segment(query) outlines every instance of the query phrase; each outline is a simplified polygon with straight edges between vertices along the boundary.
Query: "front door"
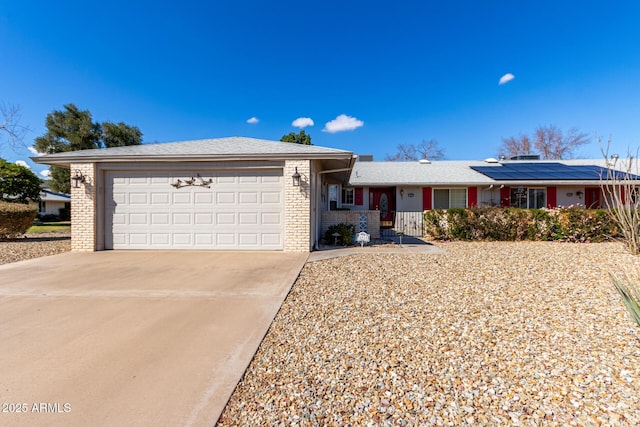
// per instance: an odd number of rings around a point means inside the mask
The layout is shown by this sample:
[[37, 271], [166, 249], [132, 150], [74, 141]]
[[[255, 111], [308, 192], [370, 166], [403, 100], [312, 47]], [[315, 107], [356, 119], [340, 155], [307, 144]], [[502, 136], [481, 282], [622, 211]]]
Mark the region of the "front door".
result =
[[380, 224], [381, 228], [392, 228], [395, 209], [395, 187], [389, 187], [387, 188], [372, 188], [370, 191], [370, 210], [380, 210]]
[[600, 192], [601, 192], [599, 187], [585, 187], [585, 207], [588, 209], [600, 209]]

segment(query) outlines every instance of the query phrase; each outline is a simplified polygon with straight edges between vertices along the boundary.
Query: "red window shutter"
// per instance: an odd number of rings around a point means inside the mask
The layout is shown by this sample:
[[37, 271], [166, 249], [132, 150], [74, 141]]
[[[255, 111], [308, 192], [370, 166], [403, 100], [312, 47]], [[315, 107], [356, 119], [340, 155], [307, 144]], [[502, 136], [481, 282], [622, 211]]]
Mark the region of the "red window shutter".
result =
[[500, 189], [500, 203], [501, 207], [510, 207], [510, 187], [506, 186], [505, 186]]
[[470, 207], [476, 207], [478, 203], [477, 196], [477, 187], [468, 187], [467, 192], [467, 198], [468, 198], [467, 202], [467, 206]]
[[547, 208], [551, 209], [557, 207], [557, 188], [554, 186], [549, 186], [551, 187], [547, 187]]
[[354, 201], [355, 205], [362, 206], [363, 204], [363, 188], [355, 188], [354, 193]]
[[431, 210], [432, 208], [432, 188], [430, 187], [423, 187], [423, 210]]

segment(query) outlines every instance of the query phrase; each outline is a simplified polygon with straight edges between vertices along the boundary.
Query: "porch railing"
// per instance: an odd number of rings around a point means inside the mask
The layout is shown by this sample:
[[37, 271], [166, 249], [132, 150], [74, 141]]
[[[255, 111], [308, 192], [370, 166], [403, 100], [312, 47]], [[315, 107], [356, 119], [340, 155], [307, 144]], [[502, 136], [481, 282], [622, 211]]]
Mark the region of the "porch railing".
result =
[[420, 237], [424, 237], [424, 221], [423, 223], [424, 213], [421, 211], [415, 212], [401, 211], [393, 212], [394, 219], [392, 228], [385, 228], [381, 229], [381, 234], [383, 238], [391, 238], [397, 236], [400, 232], [407, 236]]

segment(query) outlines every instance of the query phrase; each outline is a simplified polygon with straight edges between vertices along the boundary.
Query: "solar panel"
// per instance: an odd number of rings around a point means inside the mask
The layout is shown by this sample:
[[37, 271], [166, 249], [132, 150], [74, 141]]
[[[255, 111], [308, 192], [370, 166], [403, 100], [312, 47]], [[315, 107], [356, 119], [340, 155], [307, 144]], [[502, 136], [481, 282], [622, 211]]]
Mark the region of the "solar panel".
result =
[[[607, 169], [596, 165], [568, 165], [561, 163], [550, 162], [542, 163], [515, 162], [513, 163], [504, 163], [499, 166], [471, 166], [472, 169], [495, 180], [523, 180], [527, 181], [542, 180], [598, 180], [607, 178]], [[624, 178], [624, 173], [618, 171], [614, 171], [612, 176], [616, 179]], [[631, 174], [628, 178], [633, 179], [640, 179], [640, 177]]]

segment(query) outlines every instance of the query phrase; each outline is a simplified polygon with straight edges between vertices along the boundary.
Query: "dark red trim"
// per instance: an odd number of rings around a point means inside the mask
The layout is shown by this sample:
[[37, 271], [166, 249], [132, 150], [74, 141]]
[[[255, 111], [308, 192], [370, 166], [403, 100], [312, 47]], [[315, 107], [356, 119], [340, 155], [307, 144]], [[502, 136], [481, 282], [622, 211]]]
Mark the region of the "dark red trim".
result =
[[472, 207], [476, 207], [478, 204], [478, 194], [477, 187], [468, 187], [467, 192], [467, 197], [468, 199], [467, 204], [469, 208]]
[[510, 207], [510, 188], [511, 187], [505, 186], [500, 189], [500, 206], [503, 207]]
[[432, 208], [432, 188], [430, 187], [423, 187], [422, 192], [423, 190], [423, 210], [431, 210]]
[[557, 188], [554, 186], [550, 186], [548, 187], [547, 188], [547, 208], [551, 209], [552, 208], [556, 208], [557, 206]]
[[354, 204], [358, 206], [362, 206], [363, 204], [363, 188], [355, 188], [354, 191]]

